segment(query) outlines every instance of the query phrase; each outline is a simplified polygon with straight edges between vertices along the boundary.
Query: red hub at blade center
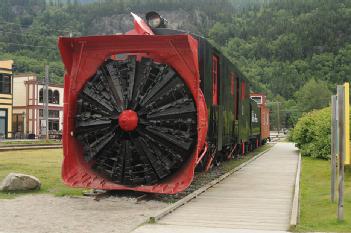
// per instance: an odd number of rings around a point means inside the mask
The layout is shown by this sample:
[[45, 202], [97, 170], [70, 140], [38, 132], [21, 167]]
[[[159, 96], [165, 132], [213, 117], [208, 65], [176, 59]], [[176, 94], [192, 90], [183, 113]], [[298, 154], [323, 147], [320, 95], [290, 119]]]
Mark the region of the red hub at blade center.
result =
[[132, 110], [124, 110], [120, 115], [118, 119], [118, 122], [120, 127], [123, 131], [128, 132], [132, 131], [136, 129], [138, 124], [138, 117], [137, 113]]

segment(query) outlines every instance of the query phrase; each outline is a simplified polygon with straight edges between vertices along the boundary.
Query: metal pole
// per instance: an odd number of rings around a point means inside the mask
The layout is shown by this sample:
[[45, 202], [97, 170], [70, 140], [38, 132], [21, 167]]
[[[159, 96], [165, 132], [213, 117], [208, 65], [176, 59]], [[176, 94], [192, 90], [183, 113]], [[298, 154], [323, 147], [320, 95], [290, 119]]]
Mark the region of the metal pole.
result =
[[344, 84], [344, 122], [345, 132], [344, 130], [345, 136], [345, 145], [344, 161], [344, 165], [349, 165], [351, 164], [350, 153], [350, 118], [349, 120], [350, 114], [350, 110], [349, 103], [350, 105], [349, 98], [349, 83], [347, 82], [345, 83]]
[[44, 90], [44, 112], [45, 128], [46, 140], [50, 139], [49, 138], [49, 134], [48, 117], [48, 92], [49, 74], [49, 67], [47, 64], [45, 67], [45, 73]]
[[278, 127], [277, 126], [278, 130], [278, 134], [279, 136], [280, 128], [280, 111], [279, 106], [280, 102], [277, 102], [277, 115], [278, 115], [277, 119], [277, 123]]
[[338, 189], [339, 194], [338, 199], [338, 207], [337, 216], [339, 221], [342, 221], [344, 218], [343, 202], [344, 184], [344, 166], [345, 144], [345, 111], [344, 107], [345, 101], [344, 88], [342, 85], [338, 85], [337, 88], [338, 111], [338, 132], [339, 138], [338, 136], [339, 141], [338, 145], [339, 149], [339, 168]]
[[336, 179], [336, 168], [337, 140], [338, 133], [337, 130], [337, 96], [333, 95], [331, 98], [332, 113], [331, 120], [331, 127], [332, 125], [331, 132], [331, 188], [331, 202], [335, 202]]

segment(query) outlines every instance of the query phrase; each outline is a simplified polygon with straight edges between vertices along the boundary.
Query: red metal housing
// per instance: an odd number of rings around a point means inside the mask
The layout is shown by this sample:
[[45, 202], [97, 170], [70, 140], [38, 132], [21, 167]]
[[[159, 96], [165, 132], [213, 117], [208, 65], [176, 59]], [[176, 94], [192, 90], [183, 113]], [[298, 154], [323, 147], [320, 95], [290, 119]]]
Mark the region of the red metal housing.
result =
[[[168, 36], [146, 35], [113, 35], [109, 36], [97, 36], [74, 38], [59, 38], [59, 47], [66, 71], [65, 77], [64, 120], [63, 140], [64, 152], [64, 158], [62, 171], [62, 175], [64, 183], [71, 186], [78, 187], [112, 190], [133, 190], [147, 192], [173, 194], [181, 191], [187, 188], [190, 184], [194, 175], [194, 171], [199, 154], [203, 148], [205, 143], [207, 132], [207, 107], [202, 93], [199, 86], [198, 50], [197, 41], [189, 35], [176, 35]], [[173, 67], [183, 79], [194, 97], [196, 103], [198, 126], [198, 135], [196, 148], [192, 157], [179, 171], [164, 182], [158, 184], [132, 187], [117, 184], [109, 181], [99, 176], [92, 171], [88, 163], [84, 161], [82, 147], [74, 136], [74, 118], [76, 111], [76, 104], [77, 96], [82, 88], [88, 80], [105, 60], [115, 54], [127, 54], [141, 54], [161, 63], [167, 64]]]

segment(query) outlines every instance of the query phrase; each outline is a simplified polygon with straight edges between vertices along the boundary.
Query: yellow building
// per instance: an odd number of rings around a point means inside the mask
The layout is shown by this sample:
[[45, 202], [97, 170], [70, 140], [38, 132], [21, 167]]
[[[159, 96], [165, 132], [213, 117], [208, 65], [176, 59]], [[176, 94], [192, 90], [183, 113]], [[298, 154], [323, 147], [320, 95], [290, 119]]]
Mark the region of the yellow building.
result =
[[0, 61], [0, 138], [12, 138], [12, 123], [13, 91], [13, 71], [12, 69], [13, 63], [12, 59], [7, 61]]

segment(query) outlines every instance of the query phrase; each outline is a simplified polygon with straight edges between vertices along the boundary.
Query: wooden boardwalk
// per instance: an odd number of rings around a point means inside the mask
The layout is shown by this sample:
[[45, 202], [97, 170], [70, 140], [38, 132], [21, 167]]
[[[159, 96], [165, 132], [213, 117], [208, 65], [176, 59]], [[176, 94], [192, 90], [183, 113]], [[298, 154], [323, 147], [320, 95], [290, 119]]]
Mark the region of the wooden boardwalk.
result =
[[287, 231], [289, 227], [293, 194], [298, 161], [298, 152], [292, 143], [277, 143], [272, 149], [254, 161], [191, 201], [160, 220], [157, 224], [145, 225], [135, 230], [134, 233], [149, 232], [157, 233], [172, 232], [176, 233], [185, 232], [254, 232], [255, 230], [272, 231]]

